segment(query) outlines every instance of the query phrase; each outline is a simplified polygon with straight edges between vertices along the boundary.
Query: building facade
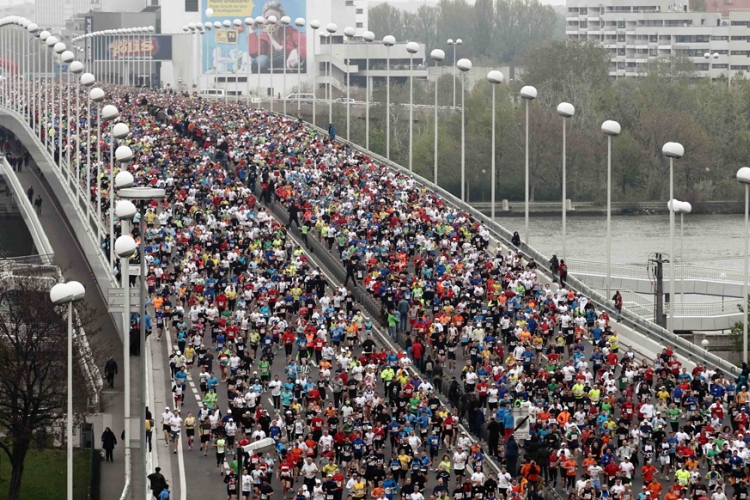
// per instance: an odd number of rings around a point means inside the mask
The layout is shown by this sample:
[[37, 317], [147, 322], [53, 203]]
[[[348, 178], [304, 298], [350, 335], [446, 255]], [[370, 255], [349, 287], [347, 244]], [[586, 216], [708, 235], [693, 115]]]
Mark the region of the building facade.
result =
[[[280, 9], [293, 20], [285, 36], [290, 49], [282, 55], [288, 58], [293, 51], [298, 51], [301, 66], [299, 80], [303, 93], [312, 91], [314, 80], [321, 97], [324, 88], [330, 83], [334, 98], [344, 95], [348, 78], [353, 86], [364, 87], [367, 78], [383, 79], [387, 76], [386, 61], [390, 60], [390, 78], [405, 80], [409, 74], [410, 57], [404, 40], [388, 49], [381, 42], [383, 34], [376, 34], [376, 41], [368, 44], [361, 38], [368, 29], [367, 12], [369, 0], [268, 0], [264, 2], [215, 0], [160, 0], [162, 33], [183, 33], [183, 27], [191, 23], [219, 22], [240, 20], [242, 27], [209, 31], [192, 35], [192, 41], [179, 49], [193, 55], [178, 64], [163, 63], [162, 72], [162, 83], [186, 90], [196, 88], [224, 88], [230, 93], [283, 97], [297, 90], [298, 74], [296, 65], [288, 65], [277, 57], [272, 58], [276, 64], [272, 72], [262, 56], [258, 58], [254, 51], [269, 41], [269, 34], [263, 30], [253, 30], [244, 24], [245, 19], [269, 14], [271, 8]], [[416, 77], [426, 78], [424, 45], [420, 43], [420, 49], [412, 58]], [[348, 48], [343, 31], [345, 27], [354, 28], [355, 34], [349, 41]], [[330, 38], [325, 27], [330, 23], [336, 24], [337, 30]], [[297, 17], [305, 19], [305, 26], [299, 30], [293, 23]], [[319, 20], [321, 28], [314, 31], [309, 25], [311, 20]], [[204, 13], [210, 7], [215, 13], [209, 20]], [[287, 68], [285, 77], [283, 67]]]
[[[674, 56], [686, 56], [694, 62], [700, 76], [714, 79], [724, 76], [736, 77], [737, 73], [744, 72], [746, 79], [750, 73], [750, 11], [730, 11], [726, 16], [719, 12], [689, 12], [687, 0], [608, 0], [606, 4], [595, 0], [567, 0], [566, 35], [568, 39], [597, 41], [610, 51], [610, 77], [640, 76], [644, 74], [649, 63], [659, 58]], [[705, 53], [718, 55], [706, 59]]]

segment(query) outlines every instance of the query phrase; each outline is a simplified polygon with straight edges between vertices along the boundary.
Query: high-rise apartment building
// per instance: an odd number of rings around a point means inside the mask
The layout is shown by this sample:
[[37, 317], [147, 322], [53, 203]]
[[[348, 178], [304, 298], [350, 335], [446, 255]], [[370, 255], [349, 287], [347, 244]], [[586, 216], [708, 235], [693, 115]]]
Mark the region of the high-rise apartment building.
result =
[[[730, 11], [726, 16], [719, 12], [689, 12], [687, 0], [609, 0], [605, 3], [595, 0], [567, 0], [566, 35], [568, 39], [599, 41], [610, 51], [610, 77], [638, 76], [644, 73], [648, 63], [662, 57], [679, 56], [689, 57], [695, 64], [700, 76], [714, 79], [729, 73], [734, 78], [741, 70], [746, 76], [750, 75], [750, 11]], [[709, 59], [704, 56], [708, 53], [713, 54]]]

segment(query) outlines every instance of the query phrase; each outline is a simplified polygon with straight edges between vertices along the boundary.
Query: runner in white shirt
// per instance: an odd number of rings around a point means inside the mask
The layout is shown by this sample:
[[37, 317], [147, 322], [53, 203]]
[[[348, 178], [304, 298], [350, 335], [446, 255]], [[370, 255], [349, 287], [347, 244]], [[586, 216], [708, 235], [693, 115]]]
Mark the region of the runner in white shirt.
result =
[[179, 415], [178, 409], [175, 409], [173, 415], [170, 417], [169, 422], [170, 429], [172, 440], [174, 443], [174, 454], [176, 454], [182, 425], [183, 425], [183, 419]]

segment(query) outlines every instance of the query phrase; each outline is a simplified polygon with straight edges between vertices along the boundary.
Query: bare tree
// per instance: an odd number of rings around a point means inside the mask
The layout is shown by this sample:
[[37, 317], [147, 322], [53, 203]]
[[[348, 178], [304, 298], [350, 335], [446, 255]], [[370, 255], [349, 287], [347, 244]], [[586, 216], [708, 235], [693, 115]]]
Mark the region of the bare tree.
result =
[[[0, 447], [6, 454], [11, 462], [12, 470], [8, 495], [9, 500], [19, 499], [26, 455], [36, 436], [45, 433], [65, 418], [67, 395], [65, 383], [67, 379], [67, 319], [64, 310], [57, 310], [49, 300], [48, 291], [53, 283], [37, 278], [14, 277], [0, 279], [0, 433], [7, 438], [0, 440]], [[74, 407], [86, 409], [86, 391], [74, 391]], [[74, 387], [86, 387], [78, 368], [78, 363], [74, 361]]]

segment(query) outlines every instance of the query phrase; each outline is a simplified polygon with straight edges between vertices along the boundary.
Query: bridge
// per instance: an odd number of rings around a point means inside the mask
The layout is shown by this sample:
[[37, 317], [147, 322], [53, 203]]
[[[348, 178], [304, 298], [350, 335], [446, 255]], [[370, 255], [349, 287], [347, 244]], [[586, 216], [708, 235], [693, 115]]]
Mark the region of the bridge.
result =
[[[17, 175], [19, 186], [34, 184], [43, 195], [43, 209], [40, 224], [52, 248], [57, 250], [54, 261], [63, 269], [64, 278], [80, 280], [89, 292], [88, 299], [101, 314], [102, 337], [96, 341], [109, 348], [120, 364], [128, 361], [122, 357], [122, 332], [117, 330], [122, 323], [118, 315], [107, 312], [107, 291], [118, 286], [108, 256], [102, 249], [101, 236], [108, 233], [103, 220], [97, 216], [87, 192], [74, 177], [74, 170], [63, 158], [57, 163], [39, 139], [38, 131], [32, 130], [16, 106], [6, 100], [0, 110], [0, 125], [13, 133], [34, 158], [31, 167], [20, 173], [6, 172], [11, 176]], [[674, 346], [689, 365], [698, 362], [719, 367], [730, 373], [737, 373], [736, 367], [654, 324], [626, 308], [620, 321], [612, 321], [624, 345], [632, 345], [642, 359], [652, 359], [666, 346]], [[137, 363], [132, 363], [131, 380], [134, 388], [132, 402], [137, 409], [143, 396], [157, 415], [164, 402], [169, 402], [169, 376], [166, 359], [171, 346], [168, 334], [164, 345], [149, 339], [146, 357], [151, 366], [144, 372], [139, 372]], [[177, 488], [176, 498], [185, 498], [188, 477], [195, 491], [201, 491], [198, 458], [185, 459], [182, 447], [175, 458], [157, 441], [153, 451], [146, 453], [146, 463], [135, 463], [135, 470], [152, 469], [157, 463]], [[470, 214], [490, 228], [493, 245], [506, 250], [510, 248], [510, 232], [441, 188], [378, 155], [366, 152], [372, 158], [411, 178], [417, 183], [438, 193], [450, 204]], [[122, 393], [118, 390], [110, 392], [104, 391], [102, 405], [104, 412], [97, 417], [100, 427], [107, 423], [115, 429], [124, 428]], [[311, 254], [310, 258], [324, 269], [332, 283], [341, 279], [342, 265], [321, 247]], [[583, 280], [574, 271], [570, 283], [575, 289], [588, 296], [602, 308], [612, 311], [607, 298]], [[104, 481], [111, 490], [123, 490], [122, 469], [118, 469]], [[372, 317], [378, 306], [367, 293], [357, 289], [357, 300], [367, 308]], [[520, 249], [526, 257], [542, 264], [548, 259], [533, 248], [523, 245]], [[134, 472], [133, 490], [139, 494], [145, 490], [144, 478], [140, 472]], [[284, 221], [285, 213], [280, 205], [268, 204], [278, 219]], [[137, 389], [143, 376], [148, 377], [147, 394], [141, 395]], [[138, 449], [142, 444], [131, 439], [131, 448]], [[393, 345], [384, 337], [378, 341], [383, 345]], [[549, 276], [544, 269], [540, 271], [548, 282]], [[348, 144], [354, 149], [364, 151], [358, 145]], [[210, 483], [213, 492], [217, 484]]]

